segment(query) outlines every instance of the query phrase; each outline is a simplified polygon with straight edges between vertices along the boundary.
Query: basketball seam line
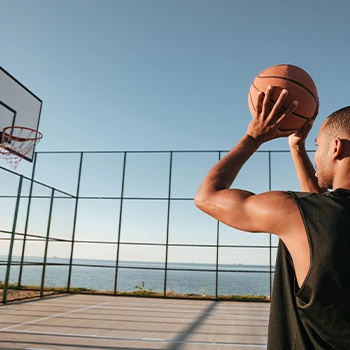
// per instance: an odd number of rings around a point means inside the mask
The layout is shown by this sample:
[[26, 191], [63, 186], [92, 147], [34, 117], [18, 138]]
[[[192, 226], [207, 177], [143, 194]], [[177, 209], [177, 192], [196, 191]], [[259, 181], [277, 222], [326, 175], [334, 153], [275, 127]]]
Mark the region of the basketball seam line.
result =
[[[308, 118], [304, 116], [299, 114], [294, 111], [293, 114], [294, 115], [302, 119], [308, 120], [312, 118], [313, 117]], [[254, 109], [254, 111], [256, 110], [254, 104], [252, 100], [252, 97], [250, 91], [249, 92], [249, 93], [252, 105]], [[252, 86], [258, 91], [260, 91], [254, 84], [253, 82]], [[274, 100], [270, 98], [270, 101], [274, 103], [274, 104], [278, 101], [274, 101]], [[286, 107], [281, 106], [282, 109], [285, 110], [286, 110]]]
[[267, 78], [276, 78], [289, 81], [295, 83], [297, 85], [298, 85], [304, 89], [312, 96], [315, 101], [316, 105], [318, 104], [318, 98], [316, 98], [312, 92], [306, 87], [297, 81], [296, 81], [292, 79], [286, 78], [279, 76], [261, 76], [259, 73], [258, 77], [262, 79]]

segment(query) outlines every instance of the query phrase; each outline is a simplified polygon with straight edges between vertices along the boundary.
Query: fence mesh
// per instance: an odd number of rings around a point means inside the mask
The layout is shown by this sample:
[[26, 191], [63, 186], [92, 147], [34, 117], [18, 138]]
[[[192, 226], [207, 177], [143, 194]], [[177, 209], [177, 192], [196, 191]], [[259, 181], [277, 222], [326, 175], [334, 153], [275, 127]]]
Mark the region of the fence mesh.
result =
[[[239, 296], [262, 296], [263, 301], [270, 297], [278, 239], [268, 234], [250, 234], [227, 227], [199, 211], [193, 204], [193, 198], [199, 185], [210, 168], [225, 155], [225, 151], [96, 152], [36, 152], [30, 174], [17, 174], [5, 168], [0, 167], [0, 180], [3, 185], [0, 190], [0, 241], [0, 285], [2, 302], [30, 296], [43, 296], [50, 293], [82, 292], [87, 293], [125, 294], [167, 297], [198, 297], [218, 299]], [[248, 162], [235, 181], [235, 187], [241, 187], [257, 193], [277, 189], [299, 190], [292, 162], [287, 151], [259, 151]]]

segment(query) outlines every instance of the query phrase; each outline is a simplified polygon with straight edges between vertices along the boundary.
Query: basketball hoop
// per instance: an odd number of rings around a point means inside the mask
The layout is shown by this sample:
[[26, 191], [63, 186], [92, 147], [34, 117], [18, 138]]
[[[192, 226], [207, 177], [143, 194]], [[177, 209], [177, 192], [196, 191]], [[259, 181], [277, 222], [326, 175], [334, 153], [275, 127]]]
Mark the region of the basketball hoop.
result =
[[28, 153], [34, 149], [34, 148], [43, 137], [42, 133], [37, 130], [26, 127], [16, 126], [10, 126], [4, 128], [2, 132], [1, 138], [0, 149], [0, 158], [5, 159], [12, 169], [15, 170], [20, 162]]

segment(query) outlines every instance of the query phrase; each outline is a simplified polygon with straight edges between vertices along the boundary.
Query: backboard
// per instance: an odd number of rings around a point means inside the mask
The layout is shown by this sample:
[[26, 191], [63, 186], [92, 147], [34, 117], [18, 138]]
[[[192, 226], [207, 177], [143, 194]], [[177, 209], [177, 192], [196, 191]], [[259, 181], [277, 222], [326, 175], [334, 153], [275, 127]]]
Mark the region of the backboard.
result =
[[[10, 126], [20, 126], [38, 130], [42, 105], [42, 101], [27, 88], [0, 66], [0, 134], [4, 128]], [[32, 162], [33, 160], [35, 148], [33, 148], [23, 159]]]

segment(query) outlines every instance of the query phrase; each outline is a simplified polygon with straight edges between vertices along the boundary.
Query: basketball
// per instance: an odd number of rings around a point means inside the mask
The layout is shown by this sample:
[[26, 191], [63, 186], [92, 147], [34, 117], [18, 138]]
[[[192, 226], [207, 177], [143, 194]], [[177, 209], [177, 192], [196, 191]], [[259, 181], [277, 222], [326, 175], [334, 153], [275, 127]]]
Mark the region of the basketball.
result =
[[287, 108], [293, 100], [298, 100], [298, 106], [280, 125], [280, 130], [298, 130], [302, 128], [308, 120], [316, 118], [319, 105], [318, 95], [316, 86], [312, 78], [306, 71], [299, 67], [287, 64], [279, 64], [270, 67], [264, 70], [257, 75], [251, 84], [248, 96], [248, 103], [250, 112], [254, 117], [257, 95], [259, 91], [264, 93], [270, 84], [273, 88], [271, 99], [271, 107], [275, 104], [282, 90], [284, 89], [288, 90], [288, 94], [282, 108]]

